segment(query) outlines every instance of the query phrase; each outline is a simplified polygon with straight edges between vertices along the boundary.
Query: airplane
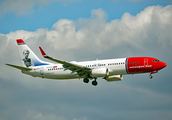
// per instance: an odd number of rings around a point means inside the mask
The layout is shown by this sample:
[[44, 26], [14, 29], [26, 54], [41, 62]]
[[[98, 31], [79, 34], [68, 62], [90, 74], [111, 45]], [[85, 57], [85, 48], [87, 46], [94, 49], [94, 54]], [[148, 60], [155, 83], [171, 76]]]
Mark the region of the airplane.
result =
[[50, 79], [58, 79], [62, 80], [67, 79], [78, 79], [83, 78], [83, 82], [86, 83], [93, 79], [92, 83], [95, 87], [98, 83], [96, 79], [101, 77], [109, 82], [114, 81], [120, 81], [123, 79], [123, 75], [131, 74], [146, 73], [150, 73], [149, 78], [152, 79], [152, 74], [157, 72], [163, 68], [167, 66], [167, 64], [155, 58], [149, 57], [135, 57], [121, 58], [115, 59], [95, 60], [91, 61], [75, 62], [77, 61], [68, 62], [50, 57], [45, 53], [41, 47], [39, 47], [43, 57], [51, 61], [56, 62], [54, 63], [50, 62], [46, 62], [39, 59], [35, 54], [27, 45], [22, 39], [16, 39], [17, 42], [23, 66], [21, 66], [10, 64], [5, 64], [12, 67], [13, 67], [22, 71], [22, 73], [33, 76], [34, 77], [38, 77]]

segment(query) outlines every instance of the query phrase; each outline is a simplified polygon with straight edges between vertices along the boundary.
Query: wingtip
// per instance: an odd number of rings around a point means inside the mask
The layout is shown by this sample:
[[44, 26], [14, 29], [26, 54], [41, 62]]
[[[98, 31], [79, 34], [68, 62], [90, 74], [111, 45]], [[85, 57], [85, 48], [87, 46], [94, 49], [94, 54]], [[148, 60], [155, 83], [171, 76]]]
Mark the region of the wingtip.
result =
[[41, 52], [42, 55], [45, 56], [46, 56], [46, 54], [40, 46], [39, 47], [39, 48]]
[[16, 41], [18, 45], [27, 44], [21, 39], [17, 39]]

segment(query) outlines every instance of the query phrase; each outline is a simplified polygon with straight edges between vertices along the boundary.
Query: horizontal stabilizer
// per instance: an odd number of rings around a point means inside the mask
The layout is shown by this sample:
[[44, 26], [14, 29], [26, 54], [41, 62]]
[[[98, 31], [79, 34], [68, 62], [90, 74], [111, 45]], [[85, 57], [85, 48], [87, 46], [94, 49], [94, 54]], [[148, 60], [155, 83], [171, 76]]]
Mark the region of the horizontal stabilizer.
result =
[[31, 68], [23, 67], [15, 65], [9, 64], [5, 64], [7, 65], [15, 68], [21, 70], [33, 70]]

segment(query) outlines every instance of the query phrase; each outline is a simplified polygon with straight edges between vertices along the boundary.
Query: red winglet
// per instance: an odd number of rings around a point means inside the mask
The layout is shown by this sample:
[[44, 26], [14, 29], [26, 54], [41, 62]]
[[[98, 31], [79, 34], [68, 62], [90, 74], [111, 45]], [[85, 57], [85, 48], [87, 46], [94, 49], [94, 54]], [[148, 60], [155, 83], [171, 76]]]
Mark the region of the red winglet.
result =
[[25, 42], [21, 39], [17, 39], [16, 42], [17, 40], [17, 44], [25, 44]]
[[46, 54], [40, 46], [39, 47], [39, 48], [43, 56], [46, 56]]

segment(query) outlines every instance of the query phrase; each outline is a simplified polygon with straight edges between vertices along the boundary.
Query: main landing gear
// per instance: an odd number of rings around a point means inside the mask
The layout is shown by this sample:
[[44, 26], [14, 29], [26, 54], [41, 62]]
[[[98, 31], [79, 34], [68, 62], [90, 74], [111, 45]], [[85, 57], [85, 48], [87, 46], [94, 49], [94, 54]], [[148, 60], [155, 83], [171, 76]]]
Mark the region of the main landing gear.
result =
[[88, 78], [84, 78], [83, 81], [85, 83], [89, 83], [89, 79]]
[[93, 82], [92, 80], [92, 85], [97, 86], [98, 82], [97, 83], [96, 78]]
[[[98, 78], [94, 78], [94, 81], [92, 81], [92, 85], [97, 86], [98, 82], [95, 80]], [[85, 83], [89, 83], [89, 79], [88, 78], [84, 78], [83, 81]]]

